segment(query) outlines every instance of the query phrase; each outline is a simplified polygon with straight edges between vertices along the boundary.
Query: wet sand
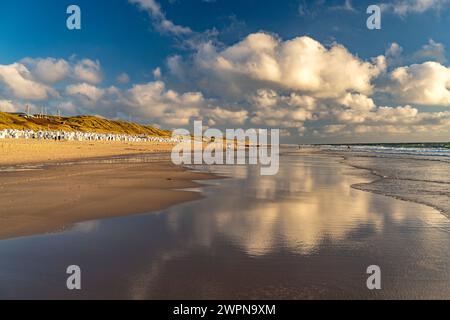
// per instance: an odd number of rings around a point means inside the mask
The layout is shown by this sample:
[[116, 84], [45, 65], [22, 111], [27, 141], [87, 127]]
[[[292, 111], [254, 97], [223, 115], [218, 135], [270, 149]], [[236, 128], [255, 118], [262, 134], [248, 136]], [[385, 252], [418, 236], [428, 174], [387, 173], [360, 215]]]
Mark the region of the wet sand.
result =
[[198, 193], [176, 190], [177, 189], [198, 186], [193, 180], [210, 179], [212, 175], [190, 172], [172, 164], [166, 155], [164, 159], [149, 162], [143, 161], [128, 162], [120, 160], [110, 161], [98, 161], [75, 163], [63, 165], [48, 165], [44, 167], [36, 167], [31, 170], [29, 166], [22, 167], [18, 166], [0, 172], [0, 239], [3, 239], [63, 230], [78, 222], [103, 218], [152, 212], [179, 203], [194, 200], [202, 197]]
[[438, 210], [447, 217], [450, 217], [450, 177], [448, 173], [450, 168], [450, 162], [448, 157], [436, 156], [429, 156], [409, 154], [367, 154], [355, 152], [349, 152], [345, 153], [334, 153], [344, 159], [344, 163], [358, 169], [362, 169], [372, 176], [369, 182], [365, 183], [358, 183], [351, 187], [368, 192], [371, 192], [403, 200], [427, 205]]
[[55, 141], [37, 140], [15, 139], [0, 139], [0, 165], [24, 163], [38, 163], [81, 159], [119, 155], [142, 154], [164, 152], [170, 152], [175, 144], [169, 143], [143, 142], [115, 142], [93, 141]]
[[[228, 179], [206, 181], [208, 186], [194, 187], [206, 197], [155, 212], [76, 223], [72, 228], [55, 233], [10, 239], [0, 241], [0, 299], [277, 299], [448, 299], [450, 295], [450, 257], [447, 249], [450, 245], [450, 220], [436, 210], [424, 205], [354, 189], [352, 185], [372, 182], [374, 177], [367, 171], [353, 168], [342, 161], [342, 156], [286, 154], [280, 157], [280, 173], [275, 176], [261, 176], [259, 168], [252, 166], [214, 166], [205, 168]], [[122, 186], [142, 172], [136, 164], [117, 174], [121, 181], [99, 184], [102, 174], [91, 180], [93, 190], [109, 188], [110, 184]], [[66, 290], [67, 265], [77, 264], [82, 270], [82, 291]], [[382, 273], [382, 290], [371, 291], [366, 287], [367, 276], [366, 270], [369, 265], [379, 265]], [[54, 214], [69, 215], [72, 206], [66, 205], [54, 210]], [[52, 179], [52, 188], [57, 189], [57, 179]], [[107, 201], [118, 201], [111, 195]]]

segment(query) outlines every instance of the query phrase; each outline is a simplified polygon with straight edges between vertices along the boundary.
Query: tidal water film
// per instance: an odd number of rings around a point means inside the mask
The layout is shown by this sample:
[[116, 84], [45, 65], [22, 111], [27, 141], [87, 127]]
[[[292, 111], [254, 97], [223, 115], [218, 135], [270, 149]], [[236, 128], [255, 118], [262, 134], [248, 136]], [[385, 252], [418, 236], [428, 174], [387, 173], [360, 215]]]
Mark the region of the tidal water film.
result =
[[[369, 166], [377, 172], [377, 158], [352, 157], [351, 161], [338, 154], [289, 152], [281, 154], [279, 175], [261, 176], [256, 166], [202, 166], [194, 169], [216, 174], [219, 178], [203, 182], [201, 187], [189, 189], [202, 194], [203, 198], [152, 213], [78, 223], [67, 231], [0, 241], [0, 298], [50, 298], [201, 299], [249, 299], [404, 298], [444, 298], [450, 296], [450, 257], [446, 254], [450, 241], [450, 224], [448, 218], [436, 209], [429, 206], [384, 195], [359, 189], [373, 190], [383, 184], [384, 193], [391, 194], [392, 181], [369, 183], [380, 178], [367, 170], [353, 167]], [[387, 176], [398, 177], [409, 174], [403, 170], [414, 171], [414, 181], [422, 177], [438, 184], [449, 164], [423, 160], [404, 167], [405, 159], [387, 156], [382, 163], [389, 163]], [[75, 262], [83, 269], [83, 290], [72, 293], [60, 284], [66, 280], [65, 267]], [[369, 291], [366, 286], [368, 265], [379, 265], [383, 271], [383, 290]]]

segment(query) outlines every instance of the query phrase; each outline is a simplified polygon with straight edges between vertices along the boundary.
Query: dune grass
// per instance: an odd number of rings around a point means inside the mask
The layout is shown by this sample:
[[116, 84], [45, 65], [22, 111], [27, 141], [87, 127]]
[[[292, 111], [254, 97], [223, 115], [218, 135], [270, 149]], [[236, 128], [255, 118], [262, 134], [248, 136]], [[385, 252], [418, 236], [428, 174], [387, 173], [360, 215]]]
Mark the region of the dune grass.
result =
[[143, 134], [151, 136], [166, 137], [172, 136], [170, 131], [158, 129], [148, 125], [142, 125], [135, 123], [115, 120], [111, 120], [94, 116], [81, 116], [69, 117], [47, 116], [44, 118], [25, 118], [8, 113], [0, 112], [0, 130], [7, 129], [17, 129], [22, 130], [27, 129], [36, 131], [43, 130], [66, 131], [70, 132], [74, 131], [104, 133], [118, 134], [139, 135]]

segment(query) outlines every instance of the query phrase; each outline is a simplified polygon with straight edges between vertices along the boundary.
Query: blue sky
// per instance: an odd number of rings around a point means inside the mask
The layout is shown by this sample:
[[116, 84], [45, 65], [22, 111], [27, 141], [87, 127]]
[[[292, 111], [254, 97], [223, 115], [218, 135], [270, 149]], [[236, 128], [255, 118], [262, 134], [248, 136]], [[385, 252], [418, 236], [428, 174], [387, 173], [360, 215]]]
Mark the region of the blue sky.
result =
[[[73, 54], [100, 59], [107, 71], [118, 72], [120, 68], [116, 62], [119, 60], [129, 72], [139, 74], [142, 69], [161, 66], [168, 55], [175, 53], [184, 54], [176, 47], [176, 43], [170, 36], [162, 35], [151, 26], [150, 19], [147, 14], [125, 0], [82, 0], [74, 1], [49, 0], [37, 1], [18, 0], [1, 2], [0, 7], [2, 14], [0, 21], [0, 56], [2, 62], [11, 63], [27, 56], [38, 57], [45, 57], [51, 54], [58, 57], [68, 57]], [[262, 30], [275, 33], [285, 39], [303, 35], [309, 35], [323, 43], [337, 41], [363, 58], [370, 58], [383, 52], [391, 42], [400, 42], [406, 51], [415, 51], [431, 38], [439, 42], [446, 43], [450, 42], [450, 33], [446, 31], [450, 22], [450, 16], [444, 11], [437, 12], [433, 10], [401, 18], [391, 14], [383, 16], [383, 28], [375, 33], [366, 28], [367, 15], [364, 10], [374, 1], [359, 1], [352, 5], [358, 12], [334, 9], [343, 5], [344, 0], [326, 1], [324, 6], [318, 5], [316, 1], [292, 1], [265, 0], [263, 6], [259, 0], [247, 0], [243, 1], [229, 0], [204, 1], [200, 0], [175, 0], [171, 1], [159, 1], [167, 16], [178, 24], [187, 26], [198, 32], [216, 28], [222, 33], [219, 38], [226, 43], [231, 44], [241, 39], [248, 34]], [[82, 31], [70, 32], [65, 26], [67, 16], [65, 12], [69, 4], [78, 4], [82, 10]], [[299, 13], [301, 5], [308, 11], [303, 15]], [[234, 25], [236, 33], [229, 31]]]
[[[450, 0], [398, 0], [379, 4], [382, 9], [382, 30], [368, 30], [366, 9], [373, 1], [240, 0], [78, 0], [74, 1], [46, 0], [39, 1], [17, 0], [0, 2], [0, 111], [21, 111], [27, 103], [36, 111], [45, 106], [51, 113], [59, 109], [66, 115], [87, 113], [156, 124], [166, 128], [189, 127], [193, 120], [201, 119], [210, 126], [281, 128], [285, 142], [340, 142], [432, 140], [450, 140], [450, 91], [450, 74], [446, 53], [450, 40]], [[73, 3], [81, 8], [81, 30], [68, 30], [66, 26], [66, 8]]]

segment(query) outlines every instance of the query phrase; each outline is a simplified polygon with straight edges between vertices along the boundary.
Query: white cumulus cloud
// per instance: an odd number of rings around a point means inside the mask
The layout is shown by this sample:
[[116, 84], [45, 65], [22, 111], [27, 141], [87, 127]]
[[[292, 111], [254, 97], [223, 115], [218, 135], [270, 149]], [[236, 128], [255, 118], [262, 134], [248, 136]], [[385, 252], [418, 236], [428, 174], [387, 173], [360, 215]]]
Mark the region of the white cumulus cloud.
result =
[[389, 80], [384, 90], [392, 95], [392, 98], [399, 102], [406, 103], [410, 103], [423, 105], [450, 106], [450, 69], [436, 62], [425, 62], [425, 63], [402, 67], [397, 68], [390, 73]]
[[93, 84], [99, 84], [102, 80], [102, 75], [101, 71], [100, 62], [88, 59], [84, 59], [78, 62], [77, 62], [73, 69], [73, 75], [75, 79]]
[[50, 58], [39, 58], [35, 59], [31, 58], [25, 58], [22, 62], [30, 68], [35, 77], [42, 81], [46, 83], [52, 84], [60, 81], [64, 79], [70, 75], [71, 68], [69, 64], [66, 60], [62, 59], [57, 59], [49, 57]]
[[44, 100], [52, 96], [58, 95], [56, 91], [50, 87], [34, 79], [31, 73], [26, 66], [20, 63], [16, 63], [8, 65], [0, 65], [0, 80], [12, 93], [16, 98], [34, 100]]
[[243, 90], [257, 89], [262, 87], [266, 87], [303, 92], [315, 97], [326, 98], [331, 97], [338, 97], [348, 92], [358, 92], [370, 95], [373, 89], [371, 81], [385, 69], [384, 57], [380, 56], [372, 61], [364, 61], [353, 55], [343, 46], [335, 44], [328, 48], [312, 38], [304, 36], [284, 41], [275, 36], [260, 32], [250, 35], [243, 40], [222, 50], [209, 43], [203, 44], [194, 57], [194, 65], [191, 70], [182, 72], [183, 64], [179, 57], [168, 60], [170, 70], [175, 74], [182, 75], [200, 72], [200, 80], [205, 87], [219, 94], [224, 92], [228, 93], [241, 94]]
[[83, 100], [84, 103], [89, 104], [96, 104], [103, 96], [105, 92], [105, 90], [98, 88], [97, 87], [87, 83], [79, 83], [81, 84], [76, 84], [70, 85], [66, 87], [66, 92], [68, 95], [78, 97]]

